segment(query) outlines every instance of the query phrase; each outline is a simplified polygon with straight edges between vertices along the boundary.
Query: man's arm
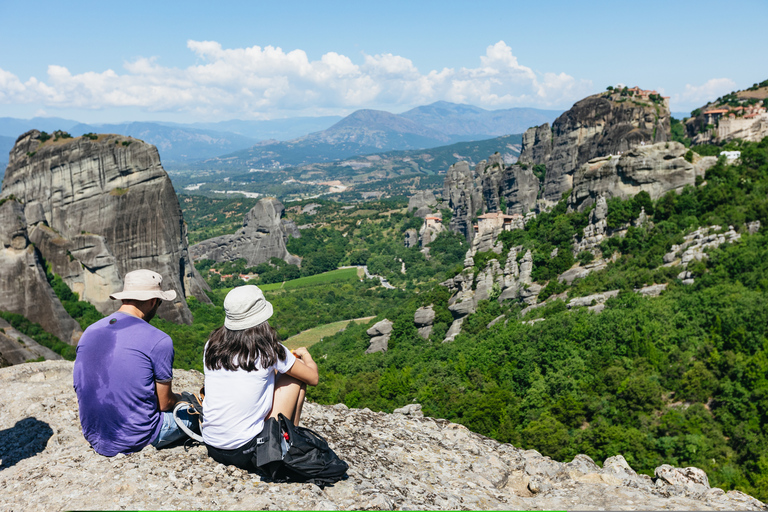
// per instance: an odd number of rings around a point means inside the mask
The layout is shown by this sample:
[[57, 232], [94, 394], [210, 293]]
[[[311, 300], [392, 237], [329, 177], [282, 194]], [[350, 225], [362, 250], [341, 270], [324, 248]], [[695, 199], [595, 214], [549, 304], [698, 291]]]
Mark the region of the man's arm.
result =
[[156, 381], [156, 391], [158, 398], [159, 407], [160, 411], [171, 411], [178, 401], [179, 401], [180, 397], [172, 391], [172, 381], [164, 382], [160, 382]]

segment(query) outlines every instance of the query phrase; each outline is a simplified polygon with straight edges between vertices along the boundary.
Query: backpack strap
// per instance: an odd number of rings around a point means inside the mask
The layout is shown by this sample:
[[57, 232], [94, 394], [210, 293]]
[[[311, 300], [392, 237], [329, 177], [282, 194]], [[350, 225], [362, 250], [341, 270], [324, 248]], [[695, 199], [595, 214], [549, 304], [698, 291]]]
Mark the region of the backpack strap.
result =
[[[191, 438], [203, 444], [205, 444], [201, 435], [190, 430], [178, 416], [178, 412], [186, 407], [188, 414], [199, 414], [202, 422], [202, 404], [198, 403], [183, 401], [178, 401], [173, 410], [173, 418], [179, 428]], [[193, 397], [195, 396], [186, 392], [182, 395], [189, 395]]]

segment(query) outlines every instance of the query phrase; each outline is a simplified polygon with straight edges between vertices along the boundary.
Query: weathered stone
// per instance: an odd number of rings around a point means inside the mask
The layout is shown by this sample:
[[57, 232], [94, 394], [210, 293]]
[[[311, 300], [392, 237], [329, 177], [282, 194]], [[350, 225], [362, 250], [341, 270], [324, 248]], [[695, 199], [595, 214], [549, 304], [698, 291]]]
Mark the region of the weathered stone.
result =
[[651, 285], [635, 290], [635, 292], [643, 296], [648, 297], [656, 297], [660, 295], [667, 287], [667, 283], [657, 284]]
[[468, 241], [471, 241], [474, 235], [472, 220], [478, 209], [482, 210], [482, 189], [479, 184], [475, 182], [475, 174], [466, 161], [460, 161], [448, 168], [444, 182], [443, 196], [445, 203], [453, 212], [450, 224], [450, 230], [464, 235]]
[[615, 297], [619, 294], [620, 290], [614, 290], [577, 298], [572, 298], [567, 304], [568, 308], [590, 306], [596, 304], [604, 304], [607, 299]]
[[419, 237], [418, 233], [416, 229], [411, 228], [406, 230], [404, 234], [404, 244], [406, 248], [413, 248], [419, 246]]
[[432, 208], [428, 206], [423, 206], [419, 208], [414, 212], [414, 216], [424, 219], [428, 216], [432, 214]]
[[62, 356], [39, 344], [33, 339], [16, 330], [5, 320], [0, 317], [0, 367], [19, 364], [42, 357], [46, 360], [62, 360]]
[[369, 347], [364, 353], [369, 354], [377, 352], [386, 352], [388, 348], [388, 341], [391, 335], [387, 334], [388, 335], [375, 336], [371, 338]]
[[414, 324], [418, 327], [422, 327], [426, 326], [433, 325], [435, 314], [432, 304], [428, 306], [422, 307], [417, 309], [414, 315]]
[[28, 242], [23, 206], [17, 200], [7, 199], [0, 204], [0, 310], [21, 314], [33, 322], [38, 323], [47, 331], [53, 334], [66, 343], [75, 344], [82, 332], [77, 322], [68, 315], [46, 279], [46, 271], [42, 260], [34, 245]]
[[369, 336], [377, 336], [386, 335], [390, 334], [392, 330], [393, 322], [387, 319], [383, 319], [375, 324], [370, 328], [366, 331]]
[[437, 205], [437, 202], [433, 192], [430, 190], [419, 190], [414, 195], [409, 198], [408, 210], [412, 211], [414, 208], [419, 209], [423, 207], [428, 207], [430, 208]]
[[462, 317], [455, 319], [449, 328], [443, 341], [443, 343], [453, 341], [455, 337], [459, 335], [461, 331], [461, 327], [465, 318], [466, 317]]
[[102, 313], [112, 312], [114, 305], [101, 298], [115, 291], [116, 277], [139, 268], [149, 268], [163, 275], [165, 287], [178, 291], [175, 302], [164, 303], [157, 314], [167, 320], [190, 323], [192, 318], [184, 298], [194, 295], [201, 301], [210, 302], [203, 290], [208, 287], [195, 271], [188, 253], [187, 235], [178, 201], [169, 178], [163, 169], [156, 148], [141, 141], [116, 135], [99, 135], [97, 141], [82, 137], [56, 141], [40, 141], [40, 132], [33, 130], [20, 136], [11, 152], [3, 184], [2, 197], [16, 196], [30, 211], [30, 218], [38, 226], [46, 225], [52, 232], [51, 241], [59, 240], [78, 265], [59, 265], [61, 258], [51, 253], [55, 273], [66, 274], [65, 282], [80, 293], [81, 298], [92, 301]]
[[623, 153], [644, 143], [664, 142], [670, 139], [670, 113], [666, 102], [660, 105], [638, 98], [628, 101], [617, 92], [607, 92], [591, 96], [579, 101], [553, 123], [550, 136], [546, 135], [547, 125], [542, 125], [535, 130], [529, 129], [524, 138], [520, 161], [533, 165], [544, 164], [547, 168], [542, 198], [545, 203], [553, 204], [560, 200], [562, 194], [573, 187], [573, 172], [592, 158]]
[[694, 467], [678, 468], [665, 464], [655, 469], [655, 476], [670, 485], [701, 485], [707, 488], [711, 487], [710, 486], [707, 475], [703, 470]]
[[417, 404], [409, 404], [401, 408], [394, 409], [393, 414], [401, 414], [409, 416], [418, 417], [423, 417], [422, 406], [416, 403]]
[[695, 167], [684, 158], [688, 148], [678, 142], [663, 142], [651, 145], [636, 146], [621, 155], [604, 156], [590, 160], [576, 170], [573, 176], [573, 191], [568, 200], [569, 208], [580, 211], [594, 203], [598, 197], [628, 199], [643, 191], [648, 192], [654, 201], [670, 191], [680, 192], [685, 186], [694, 185], [697, 174]]
[[272, 258], [280, 258], [291, 264], [300, 264], [300, 258], [291, 254], [287, 251], [286, 244], [288, 233], [282, 219], [285, 210], [283, 204], [275, 198], [266, 198], [261, 200], [245, 215], [242, 228], [234, 234], [215, 237], [201, 242], [190, 247], [190, 252], [195, 259], [209, 259], [220, 262], [233, 261], [244, 258], [249, 266], [254, 266], [267, 262]]

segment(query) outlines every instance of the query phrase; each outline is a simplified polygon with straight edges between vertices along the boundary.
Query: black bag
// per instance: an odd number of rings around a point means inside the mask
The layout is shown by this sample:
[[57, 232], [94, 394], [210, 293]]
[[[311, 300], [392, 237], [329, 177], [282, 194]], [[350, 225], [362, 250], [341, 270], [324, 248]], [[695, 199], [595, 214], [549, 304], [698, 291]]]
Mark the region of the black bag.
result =
[[348, 464], [339, 458], [320, 435], [307, 428], [294, 426], [290, 420], [280, 413], [278, 421], [272, 418], [266, 420], [264, 429], [257, 440], [256, 453], [256, 466], [275, 482], [310, 482], [322, 487], [336, 482], [345, 478]]

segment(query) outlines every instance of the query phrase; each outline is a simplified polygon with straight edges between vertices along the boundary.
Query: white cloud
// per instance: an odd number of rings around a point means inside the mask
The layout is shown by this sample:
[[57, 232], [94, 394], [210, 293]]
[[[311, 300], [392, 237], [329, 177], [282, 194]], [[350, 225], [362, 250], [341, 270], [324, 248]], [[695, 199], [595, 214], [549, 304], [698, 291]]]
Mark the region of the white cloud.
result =
[[723, 95], [738, 89], [736, 82], [728, 78], [712, 78], [702, 85], [696, 86], [690, 84], [686, 84], [684, 92], [672, 95], [671, 102], [676, 109], [693, 108], [699, 107]]
[[287, 115], [291, 112], [303, 114], [345, 112], [359, 108], [400, 109], [441, 100], [473, 104], [488, 108], [504, 108], [516, 106], [565, 107], [592, 91], [592, 82], [577, 80], [564, 73], [540, 73], [520, 64], [510, 48], [502, 41], [488, 47], [475, 68], [445, 69], [420, 72], [409, 58], [392, 54], [364, 55], [360, 64], [346, 56], [330, 51], [312, 62], [303, 50], [284, 51], [273, 46], [225, 49], [216, 41], [190, 41], [186, 44], [198, 59], [198, 63], [184, 69], [160, 66], [155, 58], [141, 58], [124, 64], [121, 74], [111, 69], [100, 72], [91, 71], [74, 75], [65, 67], [50, 64], [45, 83], [31, 76], [25, 83], [12, 73], [0, 69], [0, 103], [13, 104], [27, 103], [41, 107], [98, 109], [128, 107], [152, 111], [188, 112], [203, 117], [258, 117]]

